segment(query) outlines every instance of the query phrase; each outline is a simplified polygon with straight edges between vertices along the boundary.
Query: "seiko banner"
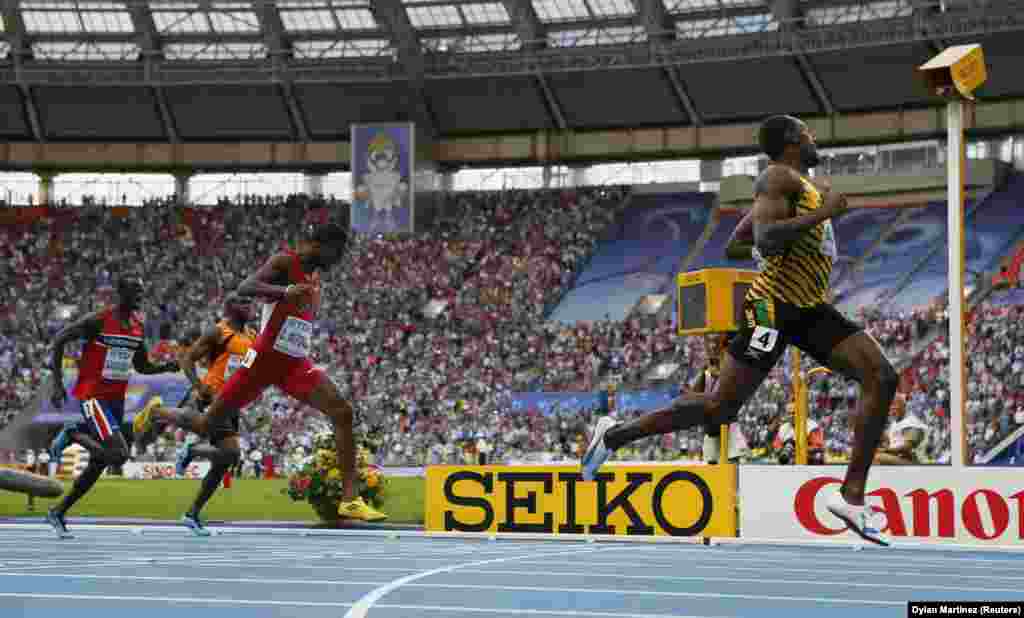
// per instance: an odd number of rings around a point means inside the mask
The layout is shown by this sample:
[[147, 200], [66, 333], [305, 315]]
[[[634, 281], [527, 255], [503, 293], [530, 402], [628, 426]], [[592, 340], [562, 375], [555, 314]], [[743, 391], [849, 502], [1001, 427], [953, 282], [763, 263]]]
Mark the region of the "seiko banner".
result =
[[[177, 478], [174, 462], [127, 462], [122, 469], [123, 477], [129, 479], [153, 480], [160, 479], [173, 479]], [[210, 461], [197, 461], [190, 464], [181, 478], [190, 479], [202, 479], [210, 470]]]
[[671, 465], [611, 466], [605, 467], [594, 482], [583, 482], [578, 466], [480, 466], [476, 467], [432, 466], [427, 469], [426, 529], [434, 532], [523, 533], [569, 535], [690, 536], [736, 537], [735, 466], [704, 466], [684, 467]]
[[[965, 544], [987, 546], [1024, 546], [1024, 478], [1018, 469], [978, 468], [956, 472], [944, 466], [919, 466], [909, 467], [874, 466], [868, 482], [868, 502], [878, 514], [880, 524], [892, 542]], [[840, 487], [845, 474], [845, 466], [743, 466], [740, 471], [740, 490], [743, 509], [741, 527], [744, 537], [784, 540], [842, 540], [859, 541], [825, 506], [829, 493]]]

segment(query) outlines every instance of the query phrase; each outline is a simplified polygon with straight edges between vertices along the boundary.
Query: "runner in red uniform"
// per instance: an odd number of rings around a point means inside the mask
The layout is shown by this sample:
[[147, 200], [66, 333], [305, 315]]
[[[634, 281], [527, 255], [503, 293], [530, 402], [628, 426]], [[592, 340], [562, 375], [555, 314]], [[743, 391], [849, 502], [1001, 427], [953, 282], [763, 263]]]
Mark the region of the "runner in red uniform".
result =
[[125, 393], [133, 370], [141, 374], [171, 373], [179, 371], [176, 363], [152, 365], [144, 343], [142, 319], [136, 314], [143, 292], [141, 281], [134, 277], [123, 277], [117, 283], [117, 305], [86, 316], [58, 333], [53, 344], [51, 366], [55, 376], [51, 403], [60, 410], [68, 397], [63, 382], [64, 347], [72, 340], [86, 340], [73, 397], [79, 401], [83, 421], [64, 430], [51, 450], [61, 452], [71, 442], [76, 442], [90, 452], [89, 463], [60, 504], [48, 511], [47, 520], [60, 538], [72, 538], [66, 527], [65, 513], [89, 491], [108, 466], [119, 467], [127, 461], [129, 451], [121, 430], [125, 409]]
[[237, 289], [239, 296], [267, 298], [263, 308], [259, 338], [204, 415], [196, 415], [187, 410], [166, 414], [158, 410], [139, 421], [139, 431], [148, 431], [153, 416], [202, 435], [214, 434], [263, 393], [266, 388], [275, 386], [294, 398], [320, 411], [333, 420], [338, 464], [342, 473], [343, 495], [338, 514], [345, 518], [372, 521], [387, 518], [366, 504], [356, 493], [355, 447], [353, 436], [353, 410], [332, 381], [310, 361], [313, 322], [320, 305], [321, 292], [319, 271], [326, 271], [341, 260], [348, 242], [348, 232], [335, 222], [317, 227], [295, 250], [285, 250], [273, 256]]

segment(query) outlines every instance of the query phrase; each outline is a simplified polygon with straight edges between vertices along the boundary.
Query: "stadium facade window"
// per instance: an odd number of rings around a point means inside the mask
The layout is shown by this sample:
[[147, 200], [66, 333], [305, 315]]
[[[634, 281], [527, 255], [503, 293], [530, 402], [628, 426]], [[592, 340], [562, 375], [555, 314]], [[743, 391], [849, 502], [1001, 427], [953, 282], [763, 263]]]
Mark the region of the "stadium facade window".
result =
[[452, 5], [426, 5], [405, 7], [410, 21], [415, 28], [429, 28], [462, 26], [463, 22], [461, 14], [456, 6]]
[[493, 168], [460, 170], [454, 174], [453, 183], [453, 190], [457, 191], [522, 189], [541, 188], [543, 184], [543, 167], [525, 167], [523, 168]]
[[278, 9], [286, 30], [293, 31], [332, 31], [337, 29], [355, 31], [380, 29], [366, 0], [284, 0], [278, 3]]
[[27, 33], [70, 33], [85, 32], [108, 33], [134, 33], [134, 26], [126, 7], [122, 2], [100, 2], [65, 0], [25, 0], [19, 4]]
[[38, 202], [38, 192], [40, 184], [40, 179], [36, 174], [23, 172], [1, 172], [0, 177], [0, 198], [5, 204], [22, 205], [34, 204]]
[[590, 19], [592, 16], [585, 0], [531, 0], [539, 20], [543, 22], [569, 22]]
[[256, 33], [260, 31], [260, 24], [250, 2], [214, 2], [208, 3], [167, 1], [151, 2], [153, 19], [159, 33], [204, 33], [208, 32], [227, 33]]
[[283, 26], [287, 31], [299, 32], [306, 31], [335, 31], [338, 27], [331, 11], [327, 10], [292, 11], [285, 11], [281, 10], [280, 15]]
[[496, 34], [469, 35], [457, 38], [453, 37], [429, 38], [422, 39], [422, 45], [425, 50], [436, 52], [465, 53], [475, 53], [517, 50], [521, 48], [521, 43], [516, 33], [499, 33]]
[[57, 175], [54, 180], [53, 194], [58, 202], [65, 200], [70, 204], [82, 204], [88, 201], [102, 204], [140, 206], [148, 202], [166, 199], [174, 195], [175, 188], [174, 177], [169, 174], [104, 174], [70, 173]]
[[603, 17], [618, 17], [631, 16], [636, 14], [636, 10], [631, 0], [586, 0], [593, 15]]
[[909, 0], [885, 0], [883, 1], [809, 8], [806, 12], [806, 19], [808, 24], [814, 26], [828, 26], [847, 23], [909, 16], [913, 14], [913, 7]]
[[754, 14], [756, 15], [733, 16], [711, 19], [681, 20], [676, 22], [677, 36], [682, 39], [697, 39], [706, 37], [735, 35], [774, 31], [778, 30], [778, 23], [771, 14]]
[[460, 5], [463, 16], [467, 24], [476, 25], [486, 25], [507, 24], [511, 23], [506, 7], [502, 3], [491, 3], [469, 4]]
[[615, 45], [642, 42], [647, 41], [647, 30], [642, 26], [611, 26], [613, 27], [563, 30], [548, 32], [549, 45], [556, 47], [571, 47], [605, 45]]
[[666, 10], [671, 13], [682, 13], [715, 9], [721, 8], [720, 0], [664, 0]]
[[168, 43], [164, 45], [164, 53], [167, 60], [178, 61], [216, 61], [249, 60], [264, 58], [267, 56], [267, 50], [263, 42], [210, 42], [206, 43]]
[[189, 179], [189, 193], [193, 203], [203, 205], [212, 205], [223, 199], [243, 203], [246, 196], [271, 197], [283, 197], [293, 194], [303, 193], [305, 189], [305, 175], [301, 173], [241, 173], [237, 174], [197, 174]]
[[670, 160], [662, 161], [631, 163], [615, 163], [594, 165], [586, 169], [584, 177], [586, 185], [595, 186], [607, 185], [676, 182], [697, 182], [700, 178], [700, 162], [695, 160]]
[[393, 48], [389, 41], [377, 39], [355, 39], [353, 40], [329, 40], [295, 41], [293, 45], [293, 51], [297, 59], [313, 60], [350, 57], [348, 58], [375, 57], [389, 55], [393, 56]]
[[352, 9], [342, 9], [335, 11], [339, 24], [343, 30], [372, 30], [378, 28], [377, 23], [373, 15], [368, 9], [362, 8], [356, 8]]
[[322, 189], [325, 197], [333, 198], [347, 201], [352, 199], [352, 174], [349, 172], [334, 172], [326, 175], [323, 180]]
[[39, 60], [50, 61], [120, 61], [137, 60], [140, 54], [140, 50], [137, 44], [128, 42], [98, 42], [84, 41], [54, 42], [37, 42], [32, 45], [34, 57]]

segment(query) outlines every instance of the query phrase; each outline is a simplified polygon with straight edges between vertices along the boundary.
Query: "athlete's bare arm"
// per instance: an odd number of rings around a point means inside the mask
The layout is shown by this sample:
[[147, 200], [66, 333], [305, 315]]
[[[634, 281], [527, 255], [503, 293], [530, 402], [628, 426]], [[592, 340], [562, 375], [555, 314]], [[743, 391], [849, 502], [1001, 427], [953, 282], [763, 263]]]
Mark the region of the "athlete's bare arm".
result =
[[752, 251], [754, 246], [753, 223], [753, 208], [744, 217], [736, 227], [730, 237], [725, 250], [727, 258], [734, 260], [749, 260], [753, 258]]
[[179, 357], [179, 366], [191, 384], [194, 390], [207, 398], [212, 397], [212, 392], [200, 381], [196, 371], [196, 363], [205, 358], [209, 358], [212, 353], [223, 341], [223, 334], [220, 329], [215, 326], [207, 330], [194, 345]]
[[179, 370], [178, 363], [174, 361], [158, 365], [154, 365], [150, 360], [148, 350], [143, 343], [136, 351], [133, 357], [133, 366], [136, 372], [143, 375], [151, 375], [167, 373], [173, 373]]
[[773, 165], [763, 172], [755, 184], [755, 200], [753, 214], [754, 239], [757, 247], [763, 254], [774, 254], [784, 250], [801, 235], [826, 220], [843, 215], [848, 207], [845, 197], [837, 193], [829, 192], [822, 207], [806, 215], [795, 216], [789, 199], [803, 189], [799, 177], [792, 169], [779, 165]]
[[56, 334], [52, 346], [50, 368], [54, 375], [54, 385], [51, 400], [55, 407], [61, 408], [66, 400], [66, 392], [63, 382], [63, 367], [64, 349], [68, 342], [79, 340], [91, 340], [97, 338], [102, 331], [103, 323], [103, 318], [100, 312], [94, 312], [85, 316], [80, 320], [69, 325]]
[[285, 254], [277, 254], [268, 259], [268, 261], [242, 283], [237, 290], [238, 295], [245, 297], [260, 297], [275, 300], [287, 300], [292, 301], [312, 293], [313, 287], [305, 284], [287, 285], [283, 286], [278, 283], [282, 281], [287, 281], [289, 268], [292, 258]]

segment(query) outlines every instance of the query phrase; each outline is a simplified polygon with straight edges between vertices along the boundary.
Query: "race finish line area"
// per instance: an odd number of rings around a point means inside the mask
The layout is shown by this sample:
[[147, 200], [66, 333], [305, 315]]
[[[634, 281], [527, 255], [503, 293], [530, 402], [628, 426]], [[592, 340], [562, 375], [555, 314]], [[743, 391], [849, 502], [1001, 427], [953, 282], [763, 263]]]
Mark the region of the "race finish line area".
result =
[[830, 546], [756, 544], [737, 539], [708, 546], [699, 542], [639, 543], [436, 537], [416, 532], [287, 531], [268, 529], [217, 528], [215, 537], [195, 539], [182, 529], [163, 527], [76, 526], [77, 538], [60, 542], [42, 525], [17, 524], [0, 526], [0, 613], [4, 617], [95, 616], [197, 617], [306, 616], [312, 617], [551, 616], [638, 618], [756, 616], [907, 616], [909, 601], [1018, 601], [1007, 607], [1018, 607], [1024, 580], [1024, 555], [1002, 551], [969, 551], [946, 548], [868, 548], [855, 553], [849, 544]]

